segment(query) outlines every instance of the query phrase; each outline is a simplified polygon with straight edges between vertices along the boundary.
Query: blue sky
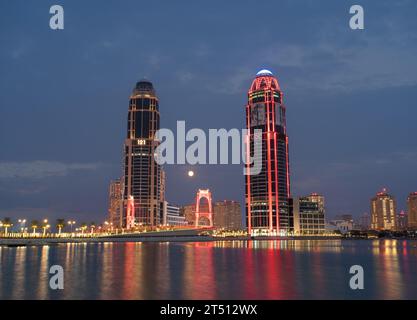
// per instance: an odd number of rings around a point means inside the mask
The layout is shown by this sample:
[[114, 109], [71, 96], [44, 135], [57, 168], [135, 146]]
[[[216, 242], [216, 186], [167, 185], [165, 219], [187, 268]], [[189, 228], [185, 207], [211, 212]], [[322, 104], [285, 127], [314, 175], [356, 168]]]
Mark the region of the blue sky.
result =
[[[102, 221], [106, 215], [108, 181], [121, 175], [121, 155], [126, 126], [128, 99], [135, 82], [145, 77], [153, 82], [160, 99], [161, 127], [174, 128], [177, 120], [185, 120], [187, 128], [243, 128], [246, 93], [253, 77], [260, 68], [269, 68], [277, 76], [285, 99], [290, 149], [292, 192], [296, 196], [318, 191], [326, 196], [327, 212], [330, 216], [342, 213], [357, 215], [369, 211], [369, 199], [384, 186], [396, 197], [399, 209], [405, 209], [406, 196], [417, 189], [417, 106], [417, 3], [412, 1], [281, 1], [61, 1], [2, 1], [0, 7], [0, 216], [39, 218], [73, 217], [80, 221]], [[196, 188], [211, 188], [215, 200], [236, 199], [243, 205], [244, 183], [241, 165], [198, 166], [193, 180], [186, 177], [188, 166], [167, 166], [167, 199], [174, 204], [192, 203]], [[65, 30], [55, 32], [49, 28], [49, 6], [61, 3], [65, 13]], [[365, 11], [365, 29], [353, 31], [349, 27], [349, 6], [360, 3]]]

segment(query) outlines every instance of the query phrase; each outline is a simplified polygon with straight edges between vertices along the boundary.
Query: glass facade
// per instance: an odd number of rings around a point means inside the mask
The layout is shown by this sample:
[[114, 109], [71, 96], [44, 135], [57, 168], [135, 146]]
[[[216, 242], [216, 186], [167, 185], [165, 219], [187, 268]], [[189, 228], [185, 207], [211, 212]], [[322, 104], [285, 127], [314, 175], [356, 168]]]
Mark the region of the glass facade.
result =
[[[262, 170], [258, 175], [246, 175], [246, 216], [247, 226], [250, 234], [259, 229], [267, 234], [281, 234], [290, 232], [292, 227], [290, 221], [289, 205], [290, 187], [288, 155], [288, 141], [286, 129], [285, 108], [283, 104], [282, 94], [277, 79], [270, 73], [260, 73], [253, 81], [248, 93], [248, 103], [246, 107], [246, 116], [250, 156], [254, 158], [255, 152], [254, 133], [256, 129], [262, 130], [262, 159], [256, 159], [262, 163]], [[250, 171], [250, 164], [246, 166]]]
[[131, 195], [134, 200], [134, 225], [144, 225], [155, 226], [162, 224], [163, 214], [164, 188], [164, 174], [161, 166], [157, 164], [154, 158], [155, 150], [159, 143], [155, 138], [156, 131], [159, 129], [160, 123], [159, 104], [155, 91], [151, 82], [144, 80], [137, 83], [129, 100], [129, 106], [127, 132], [127, 137], [125, 141], [124, 160], [124, 190], [123, 194], [124, 204], [124, 226], [127, 226], [126, 219], [127, 205], [127, 201]]

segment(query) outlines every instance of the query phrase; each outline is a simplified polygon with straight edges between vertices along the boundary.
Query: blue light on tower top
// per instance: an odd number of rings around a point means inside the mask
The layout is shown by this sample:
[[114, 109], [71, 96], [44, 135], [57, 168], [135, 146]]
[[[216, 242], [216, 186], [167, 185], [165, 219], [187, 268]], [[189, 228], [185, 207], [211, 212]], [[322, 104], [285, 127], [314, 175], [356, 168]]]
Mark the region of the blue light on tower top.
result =
[[270, 71], [266, 69], [263, 69], [259, 71], [256, 75], [257, 76], [273, 76], [273, 73]]

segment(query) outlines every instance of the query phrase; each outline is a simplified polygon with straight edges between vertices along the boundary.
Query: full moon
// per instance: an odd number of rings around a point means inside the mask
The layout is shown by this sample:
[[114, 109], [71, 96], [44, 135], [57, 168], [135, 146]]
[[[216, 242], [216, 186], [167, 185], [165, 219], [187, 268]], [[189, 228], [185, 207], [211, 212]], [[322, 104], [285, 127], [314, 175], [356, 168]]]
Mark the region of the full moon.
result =
[[194, 175], [194, 171], [190, 170], [189, 172], [188, 170], [188, 175], [189, 177], [193, 177]]

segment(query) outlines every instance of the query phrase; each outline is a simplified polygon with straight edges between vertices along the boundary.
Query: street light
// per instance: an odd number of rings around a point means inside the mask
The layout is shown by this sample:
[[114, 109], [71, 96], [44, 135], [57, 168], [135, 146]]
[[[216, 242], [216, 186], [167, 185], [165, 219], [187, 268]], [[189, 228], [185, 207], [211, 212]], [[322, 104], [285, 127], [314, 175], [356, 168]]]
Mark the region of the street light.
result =
[[26, 219], [20, 219], [19, 218], [18, 223], [20, 223], [20, 228], [22, 233], [24, 232], [25, 228]]
[[70, 225], [71, 230], [71, 234], [73, 231], [73, 225], [77, 222], [73, 221], [68, 221], [68, 225]]

